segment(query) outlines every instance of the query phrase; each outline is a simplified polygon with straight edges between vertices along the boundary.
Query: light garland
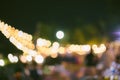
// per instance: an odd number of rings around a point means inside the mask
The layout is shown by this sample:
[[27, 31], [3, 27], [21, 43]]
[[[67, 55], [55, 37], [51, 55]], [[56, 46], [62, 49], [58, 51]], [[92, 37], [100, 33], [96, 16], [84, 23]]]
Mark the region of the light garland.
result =
[[[38, 56], [37, 58], [35, 58], [37, 54], [38, 55], [42, 55], [45, 59], [46, 56], [50, 56], [54, 58], [57, 57], [58, 53], [62, 54], [69, 53], [76, 53], [80, 55], [84, 55], [89, 53], [91, 50], [91, 46], [89, 45], [79, 45], [71, 44], [68, 46], [63, 47], [61, 46], [60, 45], [58, 42], [54, 42], [51, 46], [51, 41], [45, 39], [39, 38], [37, 40], [36, 45], [33, 44], [32, 39], [32, 35], [31, 35], [20, 30], [16, 29], [15, 28], [10, 26], [11, 25], [5, 24], [6, 23], [0, 21], [0, 30], [4, 35], [5, 37], [9, 39], [10, 42], [18, 48], [18, 49], [23, 51], [23, 56], [26, 56], [26, 60], [31, 61], [32, 59], [30, 58], [34, 58], [36, 59], [34, 60], [38, 60]], [[103, 53], [106, 49], [105, 45], [103, 44], [102, 43], [100, 47], [97, 47], [97, 45], [93, 45], [92, 48], [94, 52], [94, 53], [98, 54], [96, 53]], [[39, 60], [38, 63], [42, 63], [42, 61], [40, 62]], [[20, 58], [23, 59], [23, 58], [24, 57]], [[22, 61], [25, 62], [25, 60]]]
[[92, 45], [93, 52], [96, 54], [98, 54], [102, 53], [106, 51], [106, 46], [103, 44], [102, 43], [99, 47], [96, 45]]
[[9, 38], [10, 42], [16, 46], [16, 47], [24, 52], [25, 47], [26, 48], [30, 49], [34, 49], [34, 44], [32, 42], [32, 35], [30, 35], [21, 31], [17, 30], [19, 29], [14, 29], [16, 28], [9, 26], [11, 25], [5, 24], [5, 23], [0, 21], [0, 30], [4, 35], [6, 38]]
[[70, 45], [68, 48], [70, 52], [75, 53], [77, 53], [81, 55], [89, 53], [91, 49], [90, 45]]

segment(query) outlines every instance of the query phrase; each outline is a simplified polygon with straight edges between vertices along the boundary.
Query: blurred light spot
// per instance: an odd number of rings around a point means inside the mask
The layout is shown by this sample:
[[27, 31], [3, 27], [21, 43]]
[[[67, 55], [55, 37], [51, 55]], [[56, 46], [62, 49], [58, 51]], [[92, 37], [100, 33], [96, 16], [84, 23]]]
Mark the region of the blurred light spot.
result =
[[39, 64], [43, 63], [44, 59], [41, 55], [36, 55], [35, 58], [35, 62]]
[[2, 59], [0, 59], [0, 66], [4, 66], [5, 64], [4, 60]]
[[58, 39], [62, 39], [64, 36], [64, 32], [62, 31], [57, 31], [56, 36]]

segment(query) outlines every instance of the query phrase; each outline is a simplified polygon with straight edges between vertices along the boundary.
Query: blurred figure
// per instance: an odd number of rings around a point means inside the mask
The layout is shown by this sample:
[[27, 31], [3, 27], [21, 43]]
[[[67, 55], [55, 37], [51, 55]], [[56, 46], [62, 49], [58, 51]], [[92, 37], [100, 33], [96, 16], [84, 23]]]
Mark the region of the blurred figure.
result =
[[14, 75], [14, 80], [22, 80], [23, 76], [22, 78], [22, 73], [20, 72], [16, 72]]
[[23, 76], [22, 72], [23, 70], [21, 65], [17, 64], [15, 64], [19, 66], [15, 67], [14, 73], [13, 76], [14, 79], [12, 80], [23, 80]]
[[85, 68], [82, 68], [76, 72], [71, 76], [71, 80], [86, 80], [85, 72]]
[[30, 74], [31, 80], [39, 80], [39, 76], [36, 69], [36, 64], [33, 64], [29, 67], [31, 67], [30, 70]]
[[26, 64], [24, 66], [23, 72], [24, 80], [30, 80], [30, 71], [29, 66], [30, 65]]
[[84, 80], [98, 80], [98, 75], [97, 74], [96, 67], [94, 66], [90, 66], [92, 67], [88, 67], [86, 70], [86, 79]]
[[43, 76], [42, 65], [39, 65], [39, 63], [36, 67], [37, 74], [39, 75], [39, 80], [43, 80]]
[[96, 66], [98, 63], [98, 57], [94, 55], [93, 50], [92, 52], [92, 49], [90, 53], [86, 55], [85, 60], [86, 67], [87, 66]]

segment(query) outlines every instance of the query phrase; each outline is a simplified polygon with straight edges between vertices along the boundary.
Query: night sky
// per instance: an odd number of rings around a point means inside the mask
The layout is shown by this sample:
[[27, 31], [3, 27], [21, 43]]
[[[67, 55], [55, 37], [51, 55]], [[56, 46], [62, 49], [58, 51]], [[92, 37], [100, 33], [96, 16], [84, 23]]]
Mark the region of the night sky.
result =
[[[96, 22], [100, 19], [101, 19], [109, 23], [110, 21], [110, 19], [116, 19], [115, 25], [117, 25], [118, 21], [120, 17], [120, 12], [119, 8], [120, 8], [118, 1], [114, 0], [115, 1], [109, 0], [89, 0], [91, 1], [87, 0], [73, 1], [53, 1], [33, 0], [2, 0], [4, 1], [0, 1], [0, 19], [13, 26], [29, 33], [33, 33], [37, 23], [39, 22], [52, 23], [56, 23], [61, 26], [66, 25], [70, 27], [74, 27], [71, 25], [75, 25], [78, 24], [78, 21], [81, 20], [81, 24], [91, 23], [95, 23]], [[110, 27], [113, 27], [111, 26], [113, 25], [109, 26]]]
[[[47, 0], [49, 1], [43, 0], [0, 0], [0, 20], [1, 20], [18, 29], [28, 33], [32, 34], [35, 32], [36, 26], [38, 22], [43, 22], [47, 24], [56, 24], [61, 27], [67, 29], [73, 29], [74, 27], [75, 26], [79, 24], [82, 25], [92, 23], [97, 24], [99, 20], [103, 20], [106, 24], [105, 28], [104, 28], [106, 32], [110, 32], [115, 29], [119, 27], [120, 23], [120, 9], [119, 0], [80, 0], [76, 1], [76, 2], [72, 0], [70, 1], [55, 1]], [[1, 40], [0, 44], [1, 44], [3, 40], [4, 43], [4, 39], [1, 39]], [[1, 36], [2, 34], [0, 32], [0, 34]], [[81, 28], [80, 25], [79, 28]], [[0, 37], [2, 38], [4, 36]]]

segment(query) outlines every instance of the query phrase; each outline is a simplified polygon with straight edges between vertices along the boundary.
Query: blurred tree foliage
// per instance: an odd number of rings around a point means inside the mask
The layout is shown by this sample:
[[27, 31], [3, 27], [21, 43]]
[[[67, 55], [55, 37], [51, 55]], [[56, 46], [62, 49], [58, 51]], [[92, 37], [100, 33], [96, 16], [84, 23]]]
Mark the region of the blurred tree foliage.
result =
[[[94, 43], [98, 44], [106, 42], [109, 38], [107, 31], [105, 27], [106, 26], [105, 22], [101, 20], [101, 21], [94, 23], [81, 25], [77, 25], [72, 28], [69, 28], [69, 29], [65, 27], [66, 28], [57, 25], [51, 24], [42, 23], [38, 23], [36, 27], [36, 31], [34, 35], [34, 41], [36, 41], [36, 39], [40, 37], [51, 41], [53, 42], [54, 41], [58, 41], [65, 44], [68, 43], [73, 44], [71, 43], [76, 44], [96, 44]], [[58, 40], [55, 35], [57, 30], [63, 30], [65, 32], [65, 36], [62, 40]]]

